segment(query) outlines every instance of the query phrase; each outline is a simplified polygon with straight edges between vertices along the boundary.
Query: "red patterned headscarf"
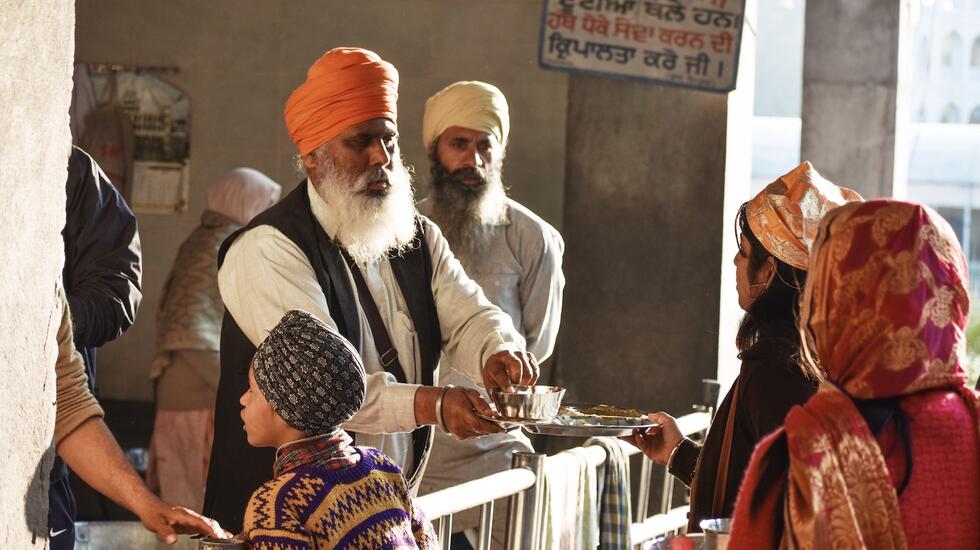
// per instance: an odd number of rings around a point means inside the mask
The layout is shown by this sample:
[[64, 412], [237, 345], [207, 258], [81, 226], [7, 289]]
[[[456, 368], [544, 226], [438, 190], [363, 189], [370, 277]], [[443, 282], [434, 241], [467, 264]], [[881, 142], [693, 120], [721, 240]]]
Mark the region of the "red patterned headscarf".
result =
[[[806, 352], [817, 355], [829, 381], [804, 406], [791, 409], [784, 424], [790, 464], [786, 487], [784, 545], [793, 548], [906, 548], [897, 496], [880, 448], [853, 400], [895, 397], [936, 388], [958, 389], [977, 417], [977, 394], [965, 387], [966, 376], [960, 364], [965, 360], [965, 333], [969, 312], [967, 265], [952, 229], [936, 212], [924, 205], [886, 200], [848, 204], [830, 211], [821, 223], [813, 249], [799, 317]], [[770, 435], [754, 453], [736, 508], [732, 543], [743, 544], [749, 534], [770, 531], [774, 508], [756, 515], [763, 524], [752, 521], [746, 509], [758, 487], [760, 463], [775, 437]], [[776, 500], [771, 494], [766, 506], [773, 507]]]

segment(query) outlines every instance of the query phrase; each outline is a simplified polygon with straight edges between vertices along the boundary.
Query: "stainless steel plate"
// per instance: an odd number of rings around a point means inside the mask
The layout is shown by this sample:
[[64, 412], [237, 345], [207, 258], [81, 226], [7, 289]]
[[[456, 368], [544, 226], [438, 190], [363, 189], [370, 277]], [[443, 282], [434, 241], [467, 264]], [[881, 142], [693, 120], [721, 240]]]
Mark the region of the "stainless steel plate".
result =
[[546, 435], [587, 437], [598, 436], [624, 436], [629, 435], [636, 429], [650, 428], [659, 425], [647, 420], [620, 418], [585, 417], [581, 418], [558, 416], [550, 420], [532, 420], [511, 418], [499, 416], [492, 417], [479, 415], [486, 419], [500, 424], [506, 427], [518, 425], [530, 433]]
[[614, 437], [631, 435], [636, 428], [648, 428], [657, 425], [653, 423], [648, 423], [638, 426], [616, 426], [589, 424], [572, 426], [552, 423], [543, 423], [541, 424], [526, 424], [522, 427], [530, 433], [535, 434], [563, 436], [594, 437], [592, 436], [609, 436]]

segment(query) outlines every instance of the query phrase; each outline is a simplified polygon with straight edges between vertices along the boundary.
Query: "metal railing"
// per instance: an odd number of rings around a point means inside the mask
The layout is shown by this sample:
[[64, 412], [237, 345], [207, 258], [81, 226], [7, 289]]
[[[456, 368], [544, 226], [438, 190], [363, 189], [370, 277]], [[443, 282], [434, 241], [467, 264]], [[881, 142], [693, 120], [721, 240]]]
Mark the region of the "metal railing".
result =
[[[634, 521], [631, 527], [631, 539], [634, 546], [657, 537], [677, 531], [687, 525], [688, 505], [672, 507], [675, 478], [662, 466], [663, 474], [661, 500], [658, 513], [649, 516], [650, 490], [654, 463], [644, 457], [641, 462], [638, 493], [634, 514]], [[689, 414], [676, 419], [681, 433], [686, 437], [705, 431], [710, 427], [712, 417], [711, 410]], [[631, 455], [640, 453], [639, 449], [625, 443], [627, 452]]]
[[[481, 509], [477, 550], [488, 550], [490, 546], [494, 501], [509, 496], [506, 547], [510, 550], [536, 550], [540, 545], [543, 492], [538, 481], [542, 479], [546, 464], [555, 459], [541, 454], [516, 452], [511, 469], [418, 497], [415, 503], [435, 525], [442, 549], [449, 549], [453, 514], [477, 507]], [[659, 536], [675, 532], [686, 526], [688, 506], [672, 507], [674, 479], [664, 468], [664, 474], [661, 499], [658, 513], [648, 516], [653, 467], [651, 460], [642, 458], [638, 494], [631, 531], [632, 544], [637, 545]], [[711, 420], [711, 412], [696, 412], [677, 418], [678, 425], [683, 435], [688, 436], [707, 430]], [[599, 468], [605, 464], [608, 455], [602, 447], [593, 445], [579, 448], [583, 456], [590, 466]], [[639, 454], [640, 450], [623, 441], [613, 440], [622, 447], [628, 456]]]
[[449, 540], [452, 533], [452, 515], [472, 508], [481, 507], [478, 550], [488, 550], [490, 546], [494, 500], [511, 496], [511, 507], [509, 516], [513, 517], [516, 508], [523, 515], [522, 509], [526, 490], [535, 486], [536, 481], [541, 472], [531, 467], [517, 466], [516, 459], [514, 468], [428, 494], [415, 499], [415, 505], [421, 509], [429, 520], [436, 522], [436, 529], [442, 549], [450, 548]]

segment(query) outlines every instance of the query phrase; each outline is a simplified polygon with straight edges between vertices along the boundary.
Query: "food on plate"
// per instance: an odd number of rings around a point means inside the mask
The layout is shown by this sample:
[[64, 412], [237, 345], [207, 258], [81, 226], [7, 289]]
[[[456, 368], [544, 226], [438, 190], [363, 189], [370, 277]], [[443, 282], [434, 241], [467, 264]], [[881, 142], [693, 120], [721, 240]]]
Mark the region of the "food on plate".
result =
[[603, 404], [588, 406], [576, 406], [570, 405], [562, 406], [559, 411], [559, 417], [573, 423], [602, 423], [643, 422], [647, 420], [646, 415], [639, 410], [622, 408]]

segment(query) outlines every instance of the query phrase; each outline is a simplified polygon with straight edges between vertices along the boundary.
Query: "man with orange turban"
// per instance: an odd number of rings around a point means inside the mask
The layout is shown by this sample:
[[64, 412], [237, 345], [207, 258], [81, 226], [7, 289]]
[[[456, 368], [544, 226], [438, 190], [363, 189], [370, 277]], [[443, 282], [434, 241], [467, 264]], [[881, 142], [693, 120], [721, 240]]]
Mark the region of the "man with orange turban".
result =
[[[219, 287], [226, 309], [221, 341], [221, 374], [216, 405], [214, 442], [204, 508], [228, 528], [239, 529], [248, 497], [268, 477], [273, 452], [249, 447], [242, 429], [238, 399], [248, 390], [248, 368], [257, 346], [287, 311], [299, 309], [311, 313], [351, 342], [360, 354], [368, 374], [366, 395], [361, 410], [342, 427], [355, 435], [357, 445], [377, 447], [402, 467], [414, 491], [426, 464], [434, 425], [462, 439], [501, 431], [501, 427], [478, 416], [492, 413], [489, 405], [476, 389], [434, 386], [441, 354], [447, 355], [453, 366], [492, 389], [535, 382], [538, 368], [525, 350], [525, 341], [506, 314], [487, 300], [479, 286], [468, 278], [436, 225], [416, 213], [410, 178], [401, 160], [397, 140], [397, 70], [373, 52], [356, 48], [337, 48], [326, 53], [310, 68], [307, 79], [290, 95], [285, 107], [285, 122], [308, 176], [293, 192], [224, 242], [219, 253]], [[322, 453], [313, 441], [305, 453]]]
[[[423, 141], [430, 159], [432, 193], [418, 208], [439, 225], [467, 274], [480, 284], [489, 299], [509, 315], [527, 343], [527, 349], [539, 361], [545, 361], [553, 351], [560, 323], [564, 278], [561, 266], [564, 243], [559, 232], [529, 209], [508, 197], [501, 177], [510, 126], [508, 102], [500, 89], [488, 83], [462, 80], [443, 88], [426, 101], [423, 122]], [[461, 441], [437, 433], [429, 468], [423, 481], [421, 493], [431, 492], [510, 468], [514, 451], [534, 452], [529, 439], [518, 430], [475, 439]], [[476, 509], [454, 516], [453, 529], [459, 532], [477, 527], [480, 520]], [[443, 384], [473, 385], [458, 369], [443, 367], [438, 381]], [[504, 545], [505, 508], [500, 506], [494, 521], [493, 546]]]

